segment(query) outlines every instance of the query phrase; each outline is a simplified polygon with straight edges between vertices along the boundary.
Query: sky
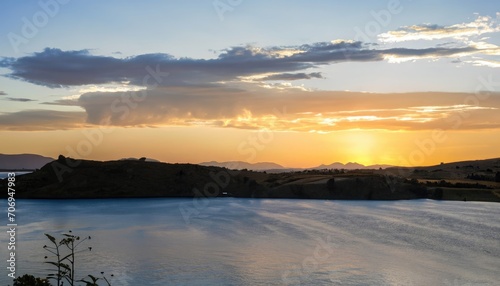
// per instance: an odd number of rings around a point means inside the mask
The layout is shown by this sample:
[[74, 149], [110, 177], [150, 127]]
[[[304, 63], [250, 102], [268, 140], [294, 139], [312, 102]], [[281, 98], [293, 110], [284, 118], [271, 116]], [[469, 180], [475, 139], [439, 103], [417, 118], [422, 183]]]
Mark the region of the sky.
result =
[[311, 167], [332, 162], [418, 166], [465, 160], [500, 157], [500, 4], [496, 1], [432, 1], [400, 0], [363, 1], [262, 1], [258, 0], [142, 1], [53, 0], [0, 1], [0, 154], [33, 153], [53, 157], [60, 154], [74, 158], [105, 160], [133, 157], [146, 157], [173, 163], [198, 163], [208, 161], [274, 162], [289, 167]]

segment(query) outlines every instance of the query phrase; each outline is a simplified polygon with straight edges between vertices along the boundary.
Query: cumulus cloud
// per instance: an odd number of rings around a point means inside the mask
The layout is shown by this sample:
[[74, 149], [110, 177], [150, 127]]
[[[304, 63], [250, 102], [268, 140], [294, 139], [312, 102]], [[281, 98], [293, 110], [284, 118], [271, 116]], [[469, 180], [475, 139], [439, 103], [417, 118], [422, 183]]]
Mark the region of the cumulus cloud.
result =
[[290, 47], [273, 47], [263, 48], [248, 46], [233, 47], [223, 51], [214, 59], [175, 58], [167, 54], [146, 54], [125, 58], [91, 55], [88, 50], [68, 51], [47, 48], [43, 51], [19, 58], [3, 58], [0, 62], [0, 66], [12, 70], [8, 77], [50, 87], [77, 86], [116, 83], [144, 86], [159, 84], [165, 86], [201, 86], [218, 85], [222, 82], [236, 81], [240, 78], [266, 74], [280, 78], [279, 74], [284, 78], [311, 78], [321, 76], [316, 73], [304, 74], [304, 70], [330, 64], [345, 62], [370, 62], [398, 58], [405, 59], [434, 58], [469, 55], [482, 52], [480, 48], [471, 46], [458, 48], [437, 47], [421, 49], [395, 48], [389, 49], [372, 49], [360, 42], [333, 41]]
[[[248, 46], [240, 47], [233, 47], [223, 51], [216, 59], [204, 59], [174, 58], [167, 54], [147, 54], [126, 58], [119, 58], [91, 55], [87, 50], [75, 51], [65, 51], [48, 48], [41, 52], [28, 56], [15, 59], [9, 58], [0, 61], [0, 66], [8, 68], [12, 71], [8, 76], [12, 78], [24, 80], [35, 84], [53, 87], [72, 86], [124, 82], [144, 86], [146, 77], [152, 83], [151, 77], [158, 75], [163, 76], [161, 85], [202, 85], [213, 84], [217, 82], [234, 80], [239, 77], [265, 73], [280, 73], [298, 71], [326, 63], [314, 61], [331, 60], [346, 60], [345, 55], [350, 54], [350, 60], [368, 60], [369, 56], [357, 51], [361, 44], [320, 44], [303, 46], [304, 50], [292, 52], [290, 47], [282, 47], [260, 48]], [[379, 56], [371, 56], [373, 60]]]
[[378, 36], [379, 41], [384, 42], [399, 42], [419, 40], [437, 40], [451, 38], [463, 40], [473, 36], [478, 36], [487, 33], [500, 32], [500, 25], [492, 18], [488, 16], [479, 16], [473, 21], [468, 23], [464, 23], [447, 26], [443, 26], [432, 24], [428, 24], [405, 26], [393, 31], [389, 31]]
[[24, 80], [36, 84], [51, 87], [74, 86], [90, 84], [103, 84], [113, 82], [119, 82], [128, 81], [132, 79], [138, 80], [142, 80], [146, 73], [145, 67], [150, 66], [155, 67], [157, 63], [168, 62], [172, 58], [166, 54], [149, 54], [128, 58], [122, 59], [110, 57], [91, 55], [88, 50], [72, 51], [63, 51], [59, 49], [46, 48], [44, 51], [28, 56], [15, 59], [13, 58], [5, 58], [0, 61], [0, 66], [10, 68], [13, 72], [7, 76], [12, 78]]

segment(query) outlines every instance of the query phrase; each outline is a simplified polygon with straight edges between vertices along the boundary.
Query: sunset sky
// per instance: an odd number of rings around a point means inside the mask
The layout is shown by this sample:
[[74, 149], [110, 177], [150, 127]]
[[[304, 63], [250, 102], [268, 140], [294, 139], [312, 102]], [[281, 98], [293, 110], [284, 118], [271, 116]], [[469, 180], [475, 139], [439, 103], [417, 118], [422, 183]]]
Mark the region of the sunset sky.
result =
[[103, 160], [145, 156], [167, 162], [241, 161], [256, 162], [272, 161], [288, 167], [309, 167], [336, 162], [356, 162], [364, 164], [429, 165], [462, 160], [500, 157], [500, 5], [498, 1], [414, 1], [407, 0], [359, 1], [269, 1], [231, 0], [175, 1], [106, 1], [52, 0], [20, 1], [0, 1], [0, 154], [33, 153], [54, 157], [60, 154], [70, 157]]

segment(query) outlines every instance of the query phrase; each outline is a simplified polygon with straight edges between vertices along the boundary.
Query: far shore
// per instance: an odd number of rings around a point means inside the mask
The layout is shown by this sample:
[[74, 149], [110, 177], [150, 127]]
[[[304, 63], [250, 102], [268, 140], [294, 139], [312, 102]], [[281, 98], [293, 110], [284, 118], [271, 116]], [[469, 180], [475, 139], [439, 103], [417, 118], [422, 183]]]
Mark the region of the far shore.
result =
[[[428, 167], [396, 167], [385, 169], [372, 169], [352, 170], [338, 169], [306, 170], [277, 173], [267, 173], [266, 171], [234, 170], [222, 167], [187, 164], [173, 164], [140, 160], [96, 161], [80, 160], [76, 167], [72, 158], [61, 157], [32, 172], [25, 169], [18, 172], [31, 172], [17, 175], [15, 179], [15, 199], [92, 199], [115, 198], [200, 198], [223, 197], [250, 198], [318, 199], [335, 200], [398, 200], [421, 199], [500, 202], [500, 159], [494, 159], [451, 163]], [[0, 181], [1, 189], [7, 189], [8, 180], [4, 179]], [[0, 197], [6, 198], [8, 194], [4, 191]]]

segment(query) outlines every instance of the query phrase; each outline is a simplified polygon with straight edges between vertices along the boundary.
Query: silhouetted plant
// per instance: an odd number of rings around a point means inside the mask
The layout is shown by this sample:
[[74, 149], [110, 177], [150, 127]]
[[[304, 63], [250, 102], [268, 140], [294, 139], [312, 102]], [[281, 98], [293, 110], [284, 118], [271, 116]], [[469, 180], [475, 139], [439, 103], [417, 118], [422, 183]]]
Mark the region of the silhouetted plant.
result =
[[[91, 238], [90, 236], [85, 238], [81, 240], [79, 236], [73, 235], [70, 230], [69, 233], [63, 233], [64, 238], [57, 242], [55, 238], [49, 234], [45, 234], [54, 246], [49, 246], [45, 245], [44, 248], [55, 256], [56, 260], [54, 261], [47, 261], [46, 263], [50, 264], [55, 266], [57, 270], [55, 274], [49, 274], [49, 279], [53, 279], [57, 281], [58, 286], [62, 283], [63, 279], [67, 281], [71, 286], [74, 286], [75, 276], [75, 252], [82, 252], [77, 250], [78, 246], [84, 241]], [[64, 256], [61, 247], [65, 247], [70, 252]], [[89, 246], [88, 251], [92, 250]], [[48, 259], [47, 255], [45, 258]]]
[[[99, 280], [103, 280], [108, 284], [106, 285], [111, 286], [110, 282], [108, 280], [104, 275], [104, 272], [101, 272], [101, 276], [102, 277], [98, 278], [92, 275], [89, 275], [83, 279], [77, 281], [80, 282], [84, 282], [86, 286], [98, 286], [97, 281]], [[113, 276], [113, 274], [110, 275]]]
[[[48, 275], [48, 279], [52, 279], [56, 281], [56, 286], [60, 286], [64, 285], [64, 281], [68, 282], [70, 286], [75, 286], [76, 273], [75, 275], [76, 258], [75, 254], [85, 251], [91, 251], [93, 247], [88, 247], [84, 249], [78, 249], [81, 243], [92, 238], [88, 236], [82, 239], [79, 237], [81, 236], [73, 235], [70, 229], [69, 233], [63, 233], [64, 238], [58, 241], [53, 235], [45, 234], [53, 246], [44, 245], [44, 249], [51, 253], [54, 259], [53, 261], [46, 261], [45, 263], [53, 265], [55, 267], [54, 272]], [[83, 279], [76, 281], [77, 282], [84, 282], [86, 286], [93, 285], [98, 285], [97, 281], [102, 279], [106, 282], [108, 286], [110, 285], [109, 281], [103, 276], [101, 278], [97, 278], [91, 275], [89, 275]], [[45, 256], [45, 260], [50, 257]], [[102, 276], [104, 272], [101, 273]]]

